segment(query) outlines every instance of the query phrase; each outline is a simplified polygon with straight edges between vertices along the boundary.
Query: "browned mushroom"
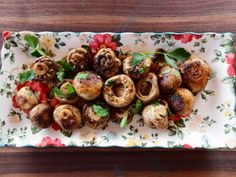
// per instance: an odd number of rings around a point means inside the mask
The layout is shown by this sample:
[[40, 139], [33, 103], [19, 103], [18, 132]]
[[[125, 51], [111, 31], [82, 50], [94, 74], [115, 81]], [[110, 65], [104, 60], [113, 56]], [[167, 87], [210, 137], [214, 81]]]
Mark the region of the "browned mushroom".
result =
[[176, 91], [168, 96], [168, 102], [171, 109], [172, 110], [178, 115], [183, 116], [188, 114], [192, 111], [195, 100], [195, 98], [193, 94], [188, 89], [182, 88], [178, 88]]
[[42, 103], [39, 104], [34, 107], [33, 108], [29, 113], [29, 117], [32, 123], [36, 126], [42, 128], [46, 128], [50, 126], [51, 125], [52, 117], [52, 109], [50, 105]]
[[124, 74], [119, 74], [121, 75], [117, 75], [110, 78], [105, 82], [105, 85], [103, 91], [103, 95], [105, 100], [108, 104], [113, 106], [116, 107], [123, 107], [127, 106], [132, 102], [135, 97], [135, 88], [134, 83], [128, 76]]
[[94, 128], [105, 128], [108, 124], [108, 123], [110, 116], [109, 106], [105, 103], [101, 101], [95, 101], [94, 103], [90, 103], [85, 105], [83, 109], [83, 117], [85, 118], [85, 122], [89, 127]]
[[70, 65], [74, 67], [74, 71], [77, 72], [86, 70], [90, 70], [91, 63], [92, 57], [91, 53], [85, 49], [81, 47], [81, 48], [72, 49], [68, 54], [66, 58], [66, 60]]
[[58, 66], [53, 59], [47, 56], [43, 56], [37, 59], [32, 63], [30, 67], [32, 68], [35, 74], [35, 75], [34, 79], [36, 80], [51, 81], [55, 79], [56, 77], [56, 73], [58, 69]]
[[186, 86], [195, 94], [200, 91], [204, 89], [210, 77], [211, 71], [211, 70], [208, 64], [203, 60], [195, 56], [193, 56], [188, 60], [186, 61], [181, 65], [180, 70], [183, 76], [183, 81]]
[[182, 80], [180, 72], [176, 69], [169, 66], [165, 66], [161, 68], [158, 75], [160, 87], [162, 92], [169, 93], [174, 91], [181, 86]]
[[161, 68], [166, 65], [167, 65], [165, 61], [164, 56], [162, 53], [166, 53], [167, 52], [163, 49], [160, 48], [156, 49], [156, 53], [153, 55], [152, 59], [153, 63], [151, 68], [151, 72], [158, 73], [158, 72], [160, 69]]
[[57, 107], [56, 107], [53, 113], [53, 118], [56, 123], [64, 130], [66, 131], [70, 131], [81, 127], [83, 126], [83, 121], [81, 115], [80, 110], [74, 106], [67, 104], [63, 104], [65, 105], [61, 105]]
[[86, 100], [92, 100], [99, 96], [103, 85], [103, 83], [100, 76], [92, 72], [86, 71], [82, 71], [84, 72], [79, 72], [76, 76], [73, 81], [73, 86], [77, 94], [81, 97]]
[[113, 76], [119, 73], [119, 71], [121, 67], [121, 62], [116, 56], [114, 52], [114, 51], [109, 48], [103, 48], [98, 51], [98, 52], [95, 56], [93, 62], [93, 66], [95, 71], [100, 75], [105, 78], [108, 78]]
[[129, 107], [119, 108], [112, 108], [111, 115], [111, 120], [114, 122], [120, 123], [121, 122], [123, 118], [127, 116], [127, 123], [129, 123], [133, 120], [134, 114], [133, 107], [131, 106], [127, 106]]
[[168, 127], [168, 110], [167, 112], [168, 107], [167, 103], [164, 101], [157, 101], [145, 107], [144, 108], [142, 112], [142, 115], [144, 122], [147, 126], [151, 128], [164, 129]]
[[74, 90], [73, 85], [72, 87], [73, 83], [73, 80], [69, 79], [65, 79], [67, 80], [64, 80], [60, 86], [60, 88], [59, 88], [62, 94], [63, 95], [58, 95], [54, 93], [57, 100], [61, 102], [62, 103], [72, 104], [76, 103], [80, 99]]
[[160, 93], [159, 91], [158, 82], [157, 76], [153, 73], [148, 73], [148, 75], [141, 79], [137, 81], [136, 86], [136, 95], [139, 99], [145, 103], [151, 102], [153, 100], [157, 99]]
[[18, 106], [22, 109], [26, 109], [27, 110], [32, 108], [36, 105], [38, 104], [38, 98], [31, 89], [30, 87], [22, 87], [16, 94], [16, 102]]
[[132, 78], [134, 79], [138, 79], [144, 77], [148, 74], [150, 69], [152, 65], [152, 60], [149, 58], [143, 58], [143, 60], [136, 60], [132, 57], [134, 56], [128, 56], [123, 62], [123, 72], [128, 75]]

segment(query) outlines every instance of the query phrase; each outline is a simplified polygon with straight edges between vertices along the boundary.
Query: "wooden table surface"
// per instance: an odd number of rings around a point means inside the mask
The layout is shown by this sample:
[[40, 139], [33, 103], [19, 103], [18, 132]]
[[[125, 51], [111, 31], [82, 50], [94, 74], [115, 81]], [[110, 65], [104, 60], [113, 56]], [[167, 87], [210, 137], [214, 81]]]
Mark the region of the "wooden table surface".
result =
[[[202, 0], [165, 0], [160, 1], [134, 0], [115, 1], [104, 0], [100, 1], [96, 0], [92, 1], [84, 0], [79, 1], [73, 0], [57, 0], [53, 1], [41, 0], [0, 0], [0, 32], [5, 30], [16, 31], [26, 30], [41, 31], [114, 31], [114, 32], [131, 31], [139, 32], [146, 31], [155, 31], [159, 32], [168, 31], [182, 32], [187, 31], [203, 32], [206, 31], [223, 32], [225, 31], [236, 32], [236, 0], [214, 0], [210, 1]], [[4, 176], [79, 176], [78, 173], [82, 176], [90, 177], [93, 176], [99, 177], [112, 176], [140, 176], [144, 177], [148, 176], [163, 177], [169, 176], [173, 177], [188, 176], [195, 177], [199, 176], [216, 177], [236, 177], [236, 151], [215, 150], [217, 151], [193, 150], [189, 151], [183, 150], [143, 149], [97, 149], [91, 148], [87, 149], [75, 148], [47, 148], [43, 149], [25, 148], [2, 148], [0, 151], [0, 173]]]

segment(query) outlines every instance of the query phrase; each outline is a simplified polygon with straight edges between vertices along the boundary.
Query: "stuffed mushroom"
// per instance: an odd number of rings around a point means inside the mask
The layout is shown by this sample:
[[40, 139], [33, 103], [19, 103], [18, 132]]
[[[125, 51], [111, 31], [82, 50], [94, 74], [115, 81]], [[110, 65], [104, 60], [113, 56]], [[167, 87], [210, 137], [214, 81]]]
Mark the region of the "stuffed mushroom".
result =
[[127, 106], [134, 100], [135, 96], [135, 88], [134, 83], [128, 76], [124, 74], [120, 74], [112, 77], [105, 82], [105, 85], [103, 91], [103, 95], [106, 102], [110, 105], [114, 107], [123, 107]]
[[123, 118], [127, 117], [127, 123], [130, 123], [132, 120], [134, 116], [134, 114], [133, 107], [131, 106], [126, 106], [128, 107], [120, 108], [113, 108], [111, 112], [111, 120], [114, 122], [120, 123], [121, 122]]
[[52, 121], [52, 111], [53, 113], [51, 106], [47, 104], [41, 103], [39, 104], [34, 107], [33, 108], [29, 113], [29, 118], [34, 125], [40, 128], [46, 128], [50, 126]]
[[94, 103], [90, 103], [85, 105], [83, 109], [83, 117], [85, 118], [85, 122], [89, 127], [97, 129], [99, 128], [103, 128], [107, 127], [110, 116], [110, 113], [109, 106], [105, 103], [101, 101], [95, 101]]
[[37, 59], [32, 63], [30, 67], [31, 67], [35, 74], [34, 78], [35, 80], [52, 81], [56, 78], [56, 73], [58, 69], [58, 66], [55, 61], [51, 58], [47, 56], [43, 56]]
[[102, 80], [100, 76], [92, 72], [86, 71], [82, 72], [79, 72], [76, 76], [73, 81], [73, 86], [77, 94], [82, 98], [86, 100], [92, 100], [99, 96], [102, 88], [103, 84]]
[[54, 92], [54, 94], [57, 100], [61, 102], [62, 103], [73, 104], [77, 102], [78, 102], [79, 98], [75, 91], [73, 87], [73, 80], [67, 79], [68, 80], [64, 80], [62, 84], [61, 84], [59, 89], [61, 94], [57, 94], [57, 92]]
[[53, 113], [53, 118], [56, 123], [64, 130], [66, 131], [70, 131], [81, 127], [83, 126], [83, 122], [82, 117], [80, 111], [77, 107], [67, 104], [63, 104], [65, 105], [61, 105], [57, 107], [56, 107]]
[[144, 108], [142, 112], [142, 116], [145, 124], [149, 127], [151, 128], [164, 129], [168, 127], [168, 110], [167, 112], [168, 107], [167, 103], [164, 101], [157, 101], [153, 103], [148, 105], [145, 107]]
[[158, 85], [158, 81], [157, 76], [153, 73], [148, 73], [148, 75], [141, 79], [137, 81], [136, 86], [136, 95], [142, 102], [147, 103], [158, 98], [159, 94], [160, 94]]
[[178, 88], [176, 91], [176, 92], [170, 94], [167, 99], [170, 107], [173, 112], [174, 110], [174, 113], [180, 116], [184, 116], [188, 114], [192, 111], [195, 100], [195, 98], [191, 91], [187, 90], [189, 89], [182, 88]]
[[136, 57], [136, 58], [133, 56], [128, 56], [123, 62], [123, 72], [128, 75], [132, 78], [135, 79], [139, 79], [146, 76], [149, 72], [150, 69], [152, 65], [152, 61], [151, 58], [143, 57], [145, 58]]
[[87, 70], [89, 70], [91, 65], [92, 56], [90, 52], [85, 49], [81, 47], [82, 48], [76, 48], [71, 50], [68, 54], [66, 58], [66, 60], [70, 65], [74, 67], [74, 71], [77, 72]]
[[169, 93], [174, 91], [181, 86], [182, 80], [180, 72], [176, 69], [169, 66], [165, 66], [160, 69], [158, 77], [159, 81], [159, 84], [162, 92]]
[[25, 109], [27, 110], [32, 108], [36, 105], [38, 104], [38, 98], [34, 93], [30, 87], [22, 87], [16, 94], [16, 103], [21, 109]]
[[98, 51], [98, 52], [95, 56], [93, 60], [93, 67], [96, 72], [100, 75], [105, 78], [109, 78], [119, 73], [119, 71], [121, 67], [121, 62], [116, 56], [113, 50], [109, 48], [103, 48]]
[[195, 56], [192, 56], [191, 58], [183, 63], [180, 68], [181, 74], [182, 72], [183, 80], [184, 84], [195, 94], [200, 91], [204, 89], [210, 77], [211, 71], [211, 70], [208, 64], [203, 60]]

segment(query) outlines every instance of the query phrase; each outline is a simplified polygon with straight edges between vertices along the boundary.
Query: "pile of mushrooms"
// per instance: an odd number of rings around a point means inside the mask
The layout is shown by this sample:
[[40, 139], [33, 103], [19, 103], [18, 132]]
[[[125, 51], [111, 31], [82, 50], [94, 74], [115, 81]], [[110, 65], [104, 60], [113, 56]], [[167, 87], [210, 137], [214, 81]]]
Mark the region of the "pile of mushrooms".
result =
[[34, 80], [43, 82], [49, 84], [51, 90], [56, 89], [61, 94], [54, 93], [54, 98], [60, 103], [54, 108], [48, 103], [40, 103], [38, 93], [33, 91], [30, 87], [26, 86], [22, 87], [16, 94], [16, 103], [22, 109], [26, 109], [30, 110], [29, 117], [33, 124], [42, 128], [48, 128], [54, 120], [63, 130], [70, 131], [80, 128], [85, 124], [92, 128], [105, 128], [110, 120], [117, 123], [127, 124], [131, 122], [135, 114], [138, 113], [135, 109], [135, 104], [139, 101], [144, 105], [140, 113], [146, 126], [153, 128], [164, 129], [168, 127], [169, 118], [169, 110], [173, 113], [179, 116], [187, 115], [192, 111], [194, 104], [195, 96], [199, 91], [203, 90], [207, 83], [210, 75], [210, 69], [207, 63], [199, 57], [192, 56], [176, 68], [167, 65], [161, 56], [155, 55], [151, 58], [147, 57], [136, 65], [132, 65], [132, 54], [121, 60], [110, 48], [103, 48], [94, 56], [87, 50], [83, 48], [77, 48], [70, 51], [64, 59], [69, 65], [73, 67], [70, 78], [67, 78], [59, 82], [56, 77], [59, 66], [51, 57], [41, 57], [34, 61], [30, 66], [35, 73]]

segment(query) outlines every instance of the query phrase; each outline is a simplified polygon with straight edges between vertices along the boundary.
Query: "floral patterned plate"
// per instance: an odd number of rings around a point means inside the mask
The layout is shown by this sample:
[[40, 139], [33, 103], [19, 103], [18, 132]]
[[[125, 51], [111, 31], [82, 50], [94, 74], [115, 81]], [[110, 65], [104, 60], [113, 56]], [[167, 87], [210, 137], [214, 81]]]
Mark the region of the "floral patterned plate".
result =
[[[0, 74], [0, 101], [1, 105], [0, 120], [0, 146], [18, 146], [16, 147], [29, 146], [39, 147], [46, 146], [89, 146], [108, 147], [112, 146], [127, 147], [158, 147], [171, 148], [175, 147], [192, 148], [200, 147], [205, 148], [232, 148], [236, 147], [236, 119], [234, 111], [235, 101], [235, 96], [233, 88], [233, 84], [236, 80], [234, 70], [234, 56], [232, 34], [230, 33], [169, 33], [108, 33], [111, 35], [100, 35], [101, 40], [94, 40], [95, 33], [85, 32], [78, 33], [66, 32], [58, 33], [48, 32], [36, 33], [28, 32], [3, 32], [4, 41], [1, 53], [2, 63], [2, 68]], [[86, 126], [71, 133], [67, 133], [60, 130], [54, 126], [43, 130], [33, 127], [23, 112], [12, 107], [11, 98], [16, 86], [16, 82], [18, 78], [18, 73], [22, 71], [22, 67], [31, 62], [34, 58], [28, 55], [26, 47], [23, 38], [26, 33], [37, 35], [41, 46], [49, 56], [52, 56], [55, 60], [59, 60], [67, 54], [70, 49], [90, 44], [93, 50], [98, 50], [101, 44], [118, 51], [127, 52], [153, 52], [157, 48], [163, 48], [167, 50], [172, 50], [179, 47], [183, 47], [189, 51], [207, 60], [213, 72], [206, 88], [196, 96], [196, 102], [191, 115], [175, 122], [170, 122], [168, 129], [163, 131], [147, 128], [144, 124], [140, 116], [136, 116], [126, 129], [121, 129], [117, 124], [110, 122], [108, 127], [104, 130], [95, 130]], [[113, 36], [106, 40], [103, 42], [107, 36]]]

